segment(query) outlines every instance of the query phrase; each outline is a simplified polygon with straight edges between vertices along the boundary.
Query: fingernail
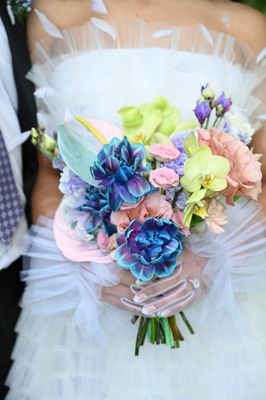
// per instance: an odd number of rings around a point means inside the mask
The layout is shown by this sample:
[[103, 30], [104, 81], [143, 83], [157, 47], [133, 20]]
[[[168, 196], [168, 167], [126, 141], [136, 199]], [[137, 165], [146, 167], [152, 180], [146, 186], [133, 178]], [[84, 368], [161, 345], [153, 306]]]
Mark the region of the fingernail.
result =
[[143, 301], [147, 300], [148, 296], [145, 294], [136, 294], [138, 295], [134, 296], [134, 302], [138, 303], [145, 302]]
[[156, 307], [154, 306], [147, 306], [149, 307], [145, 307], [142, 309], [142, 313], [145, 315], [149, 315], [153, 313], [156, 309]]

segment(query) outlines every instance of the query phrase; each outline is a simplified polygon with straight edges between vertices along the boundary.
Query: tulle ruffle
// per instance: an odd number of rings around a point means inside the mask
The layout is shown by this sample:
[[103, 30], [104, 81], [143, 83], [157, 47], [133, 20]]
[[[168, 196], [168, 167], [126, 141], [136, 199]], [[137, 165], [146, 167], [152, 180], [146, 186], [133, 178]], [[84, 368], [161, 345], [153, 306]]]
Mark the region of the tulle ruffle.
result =
[[201, 85], [209, 82], [218, 94], [224, 90], [232, 95], [234, 105], [247, 116], [255, 129], [259, 128], [265, 118], [266, 102], [265, 94], [266, 76], [266, 67], [265, 60], [261, 59], [243, 42], [225, 33], [210, 30], [201, 24], [191, 27], [173, 27], [163, 23], [147, 23], [138, 19], [107, 22], [94, 18], [82, 27], [65, 30], [37, 44], [34, 59], [35, 64], [29, 76], [37, 87], [36, 96], [38, 101], [40, 122], [44, 122], [51, 132], [55, 131], [60, 123], [74, 115], [79, 114], [92, 118], [109, 121], [119, 125], [120, 121], [117, 110], [126, 105], [137, 105], [151, 101], [155, 96], [164, 95], [180, 110], [183, 120], [192, 119], [196, 100], [199, 96]]
[[[11, 388], [7, 400], [68, 400], [88, 398], [99, 400], [205, 400], [207, 396], [214, 400], [264, 400], [266, 395], [264, 380], [264, 368], [266, 353], [266, 317], [265, 313], [266, 301], [264, 284], [266, 275], [265, 260], [265, 221], [259, 222], [259, 208], [251, 202], [237, 205], [226, 231], [220, 238], [208, 232], [199, 232], [196, 242], [190, 240], [189, 247], [199, 255], [211, 257], [205, 270], [203, 278], [210, 289], [209, 295], [202, 297], [200, 301], [187, 309], [186, 313], [196, 332], [194, 336], [184, 332], [187, 338], [179, 350], [173, 350], [160, 346], [145, 345], [139, 358], [133, 356], [136, 327], [130, 323], [130, 314], [104, 304], [99, 308], [98, 289], [91, 277], [87, 263], [73, 263], [65, 259], [56, 248], [52, 238], [52, 221], [44, 219], [41, 227], [35, 227], [29, 238], [30, 269], [26, 266], [23, 276], [28, 285], [22, 302], [23, 310], [17, 329], [19, 336], [13, 355], [15, 361], [7, 382]], [[96, 323], [91, 317], [99, 312], [98, 336], [93, 329], [89, 330], [83, 328]], [[94, 296], [81, 289], [80, 275], [86, 283], [85, 287], [94, 288]], [[79, 317], [83, 324], [77, 324], [77, 310], [84, 312]], [[89, 297], [85, 307], [79, 307]], [[98, 340], [106, 336], [109, 342]], [[228, 312], [233, 303], [234, 313]]]

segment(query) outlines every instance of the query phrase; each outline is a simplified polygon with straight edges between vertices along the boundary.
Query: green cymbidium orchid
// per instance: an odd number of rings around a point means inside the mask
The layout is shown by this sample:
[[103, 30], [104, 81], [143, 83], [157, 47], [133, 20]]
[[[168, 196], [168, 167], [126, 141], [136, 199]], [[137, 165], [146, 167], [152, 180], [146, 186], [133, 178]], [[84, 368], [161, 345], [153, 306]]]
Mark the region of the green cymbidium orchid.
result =
[[223, 190], [227, 187], [227, 182], [225, 178], [228, 174], [230, 170], [230, 164], [228, 160], [223, 157], [219, 156], [213, 155], [211, 149], [207, 146], [203, 146], [186, 161], [184, 167], [184, 175], [181, 180], [181, 183], [185, 190], [191, 193], [197, 192], [203, 188], [207, 189], [213, 192], [219, 192]]
[[180, 113], [176, 108], [170, 105], [165, 97], [161, 96], [155, 98], [153, 102], [136, 107], [128, 106], [119, 110], [123, 125], [125, 129], [125, 134], [132, 144], [140, 143], [146, 146], [155, 143], [171, 143], [169, 136], [176, 131], [176, 129], [180, 121]]

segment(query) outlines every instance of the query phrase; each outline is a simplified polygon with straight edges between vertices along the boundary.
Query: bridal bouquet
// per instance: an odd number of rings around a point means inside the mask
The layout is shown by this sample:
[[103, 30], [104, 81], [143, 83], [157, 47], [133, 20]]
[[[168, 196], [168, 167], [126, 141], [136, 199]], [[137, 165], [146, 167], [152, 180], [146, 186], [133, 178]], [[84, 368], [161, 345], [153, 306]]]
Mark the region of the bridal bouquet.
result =
[[[248, 146], [254, 133], [245, 116], [233, 111], [231, 98], [224, 93], [217, 96], [208, 84], [201, 88], [201, 95], [194, 110], [196, 121], [181, 121], [178, 110], [163, 97], [158, 97], [151, 103], [138, 107], [128, 106], [119, 110], [123, 127], [123, 131], [108, 122], [88, 120], [78, 116], [70, 123], [60, 126], [56, 141], [47, 135], [42, 127], [32, 131], [32, 141], [52, 162], [55, 167], [61, 169], [60, 189], [64, 194], [62, 205], [64, 220], [82, 242], [92, 249], [92, 259], [108, 263], [115, 262], [122, 268], [128, 269], [140, 284], [169, 276], [175, 272], [188, 235], [197, 235], [196, 226], [200, 224], [216, 234], [222, 234], [228, 221], [226, 213], [227, 204], [232, 206], [241, 196], [256, 200], [260, 192], [262, 177], [258, 158]], [[145, 339], [154, 344], [165, 343], [172, 348], [179, 347], [183, 337], [175, 317], [156, 316], [147, 318], [141, 316], [136, 341], [136, 356]], [[191, 333], [195, 333], [185, 315], [182, 311], [181, 318]]]

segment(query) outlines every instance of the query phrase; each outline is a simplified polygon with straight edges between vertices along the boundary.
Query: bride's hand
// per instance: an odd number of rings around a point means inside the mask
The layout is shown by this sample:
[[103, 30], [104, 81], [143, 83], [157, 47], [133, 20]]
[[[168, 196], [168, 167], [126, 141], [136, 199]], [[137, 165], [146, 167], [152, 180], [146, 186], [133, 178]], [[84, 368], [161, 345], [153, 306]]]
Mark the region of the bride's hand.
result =
[[206, 263], [206, 259], [200, 258], [191, 253], [189, 250], [185, 249], [180, 260], [180, 264], [173, 275], [169, 277], [161, 279], [155, 282], [147, 284], [143, 286], [131, 285], [131, 289], [135, 294], [133, 299], [135, 303], [142, 306], [141, 313], [147, 316], [154, 316], [167, 317], [175, 314], [185, 309], [199, 298], [203, 292], [203, 283], [201, 279], [202, 271]]
[[141, 313], [142, 305], [134, 303], [133, 299], [134, 295], [130, 288], [137, 281], [133, 276], [128, 270], [124, 270], [121, 275], [121, 280], [119, 284], [114, 286], [104, 287], [102, 289], [102, 295], [101, 300], [106, 303], [110, 304], [123, 310], [128, 311], [134, 314], [140, 315]]

